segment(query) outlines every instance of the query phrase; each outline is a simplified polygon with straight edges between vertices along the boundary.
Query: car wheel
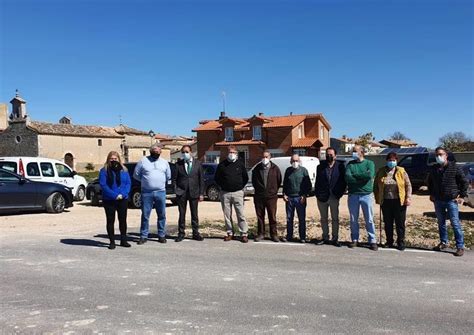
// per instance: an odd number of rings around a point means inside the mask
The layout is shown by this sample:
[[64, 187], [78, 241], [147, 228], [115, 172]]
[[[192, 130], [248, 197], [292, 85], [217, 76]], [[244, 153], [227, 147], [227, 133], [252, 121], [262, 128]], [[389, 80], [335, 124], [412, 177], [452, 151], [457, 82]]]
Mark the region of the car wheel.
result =
[[210, 201], [218, 201], [219, 199], [219, 190], [215, 185], [211, 185], [208, 189], [207, 192], [207, 196]]
[[134, 190], [136, 191], [133, 191], [131, 199], [131, 206], [134, 208], [141, 208], [141, 192], [138, 190]]
[[59, 213], [63, 212], [66, 204], [66, 202], [62, 194], [58, 192], [54, 192], [56, 193], [53, 193], [47, 198], [46, 203], [46, 209], [48, 213]]
[[96, 206], [100, 205], [99, 204], [99, 200], [98, 195], [97, 195], [95, 190], [93, 189], [91, 189], [90, 192], [91, 205]]
[[83, 201], [85, 197], [85, 190], [84, 186], [80, 186], [77, 191], [76, 194], [76, 196], [74, 200], [79, 201]]

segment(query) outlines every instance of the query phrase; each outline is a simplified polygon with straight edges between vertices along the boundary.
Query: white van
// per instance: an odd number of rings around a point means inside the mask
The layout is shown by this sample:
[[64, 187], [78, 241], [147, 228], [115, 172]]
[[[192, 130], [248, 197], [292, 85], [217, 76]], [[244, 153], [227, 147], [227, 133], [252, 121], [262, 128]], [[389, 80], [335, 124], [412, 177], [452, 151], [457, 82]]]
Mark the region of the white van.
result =
[[[312, 186], [312, 191], [314, 191], [314, 187], [316, 179], [317, 168], [320, 163], [319, 159], [317, 157], [305, 156], [300, 156], [301, 166], [305, 167], [308, 171]], [[276, 157], [271, 159], [271, 162], [278, 166], [282, 175], [282, 183], [283, 181], [284, 175], [287, 168], [291, 166], [290, 161], [292, 156], [285, 156], [283, 157]], [[251, 183], [252, 177], [252, 172], [255, 167], [258, 163], [255, 165], [248, 171], [249, 177], [249, 181], [244, 190], [246, 194], [254, 194], [254, 189]], [[280, 195], [282, 192], [282, 184], [279, 193]]]
[[85, 178], [79, 175], [63, 162], [53, 159], [38, 157], [0, 157], [0, 169], [4, 169], [16, 173], [34, 181], [60, 183], [72, 189], [72, 193], [75, 201], [82, 201], [85, 197], [85, 191], [87, 184], [87, 182]]

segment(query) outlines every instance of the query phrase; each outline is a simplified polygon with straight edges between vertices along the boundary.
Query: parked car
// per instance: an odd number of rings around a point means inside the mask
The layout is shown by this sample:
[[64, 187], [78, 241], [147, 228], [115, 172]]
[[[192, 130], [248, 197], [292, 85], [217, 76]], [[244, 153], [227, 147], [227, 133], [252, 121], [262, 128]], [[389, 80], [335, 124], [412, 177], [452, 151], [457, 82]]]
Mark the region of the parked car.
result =
[[465, 199], [465, 205], [474, 208], [474, 163], [470, 162], [471, 163], [465, 163], [462, 165], [462, 169], [469, 183], [468, 191], [468, 195]]
[[[314, 190], [314, 186], [316, 178], [317, 167], [320, 163], [319, 159], [315, 157], [307, 156], [300, 156], [301, 166], [305, 167], [308, 171], [312, 186], [312, 193]], [[272, 162], [278, 166], [282, 175], [282, 183], [286, 169], [291, 166], [290, 162], [291, 158], [290, 156], [286, 156], [282, 157], [276, 157], [271, 159]], [[254, 194], [254, 189], [251, 181], [252, 179], [252, 172], [255, 166], [260, 163], [256, 163], [248, 172], [249, 176], [249, 181], [245, 187], [243, 191], [247, 194]], [[282, 194], [282, 191], [283, 183], [279, 190], [279, 194]]]
[[[409, 177], [413, 187], [413, 191], [417, 191], [421, 186], [426, 186], [426, 182], [430, 166], [434, 165], [436, 162], [436, 157], [434, 151], [429, 153], [425, 153], [411, 154], [403, 157], [397, 164], [405, 169]], [[452, 153], [448, 153], [448, 161], [455, 161], [454, 155]]]
[[0, 212], [16, 212], [21, 211], [44, 210], [50, 213], [62, 213], [65, 208], [73, 207], [73, 196], [70, 188], [60, 184], [45, 182], [39, 182], [28, 179], [23, 176], [4, 169], [0, 169]]
[[[141, 208], [141, 187], [140, 182], [133, 178], [133, 174], [137, 163], [125, 163], [124, 165], [126, 166], [132, 182], [131, 188], [129, 196], [129, 203], [130, 207], [135, 208]], [[91, 204], [95, 206], [99, 205], [102, 199], [102, 191], [99, 182], [98, 178], [96, 178], [87, 185], [86, 192], [86, 198], [91, 201]], [[175, 185], [176, 171], [176, 167], [174, 163], [169, 163], [171, 171], [172, 180], [168, 181], [166, 188], [166, 196], [174, 205], [176, 204]]]
[[58, 160], [40, 157], [0, 157], [0, 168], [16, 173], [33, 181], [55, 183], [61, 184], [72, 189], [72, 192], [76, 201], [82, 201], [85, 197], [85, 191], [87, 183], [86, 179], [79, 175], [64, 163]]
[[219, 187], [215, 181], [215, 176], [218, 164], [216, 163], [202, 163], [203, 170], [204, 174], [205, 188], [205, 195], [209, 201], [218, 201], [220, 196], [219, 195], [219, 191], [220, 193]]

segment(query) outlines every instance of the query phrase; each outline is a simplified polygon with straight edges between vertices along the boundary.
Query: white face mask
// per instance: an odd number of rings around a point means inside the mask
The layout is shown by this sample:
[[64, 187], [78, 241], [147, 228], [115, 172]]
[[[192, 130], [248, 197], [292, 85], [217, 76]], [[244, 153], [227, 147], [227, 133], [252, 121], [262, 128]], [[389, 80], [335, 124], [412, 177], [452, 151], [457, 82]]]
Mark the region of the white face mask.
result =
[[291, 163], [291, 164], [294, 169], [297, 169], [298, 168], [300, 163], [298, 162], [295, 162]]
[[352, 158], [356, 160], [359, 160], [359, 156], [358, 152], [353, 152], [352, 154]]
[[229, 153], [228, 156], [228, 160], [232, 162], [235, 162], [237, 159], [237, 154], [231, 153]]
[[436, 162], [439, 164], [444, 164], [445, 162], [445, 157], [440, 155], [437, 155], [436, 158]]
[[264, 158], [263, 157], [262, 162], [264, 165], [268, 165], [270, 161], [270, 159], [268, 158]]
[[187, 161], [189, 161], [191, 157], [191, 154], [186, 152], [187, 153], [182, 153], [182, 158]]

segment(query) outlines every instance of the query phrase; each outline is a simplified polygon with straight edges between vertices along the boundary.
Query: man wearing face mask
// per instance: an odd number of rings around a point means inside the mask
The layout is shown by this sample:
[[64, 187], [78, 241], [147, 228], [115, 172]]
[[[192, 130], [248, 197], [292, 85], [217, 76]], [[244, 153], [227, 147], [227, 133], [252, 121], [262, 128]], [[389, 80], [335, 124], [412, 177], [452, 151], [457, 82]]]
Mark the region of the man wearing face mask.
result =
[[369, 248], [377, 252], [378, 249], [375, 232], [375, 228], [373, 210], [373, 183], [375, 175], [375, 165], [373, 161], [365, 159], [363, 147], [359, 145], [355, 145], [353, 149], [353, 158], [355, 159], [347, 164], [345, 177], [348, 187], [348, 204], [350, 216], [351, 240], [348, 248], [353, 248], [358, 245], [359, 237], [359, 210], [362, 209], [364, 217], [366, 229], [368, 236]]
[[287, 238], [282, 238], [282, 242], [293, 240], [293, 234], [294, 214], [296, 210], [298, 216], [299, 226], [299, 240], [302, 244], [306, 242], [306, 199], [311, 190], [311, 183], [307, 169], [300, 164], [300, 159], [298, 154], [293, 154], [290, 161], [291, 166], [286, 169], [283, 184], [283, 197], [286, 204], [287, 228]]
[[435, 210], [438, 222], [440, 242], [435, 250], [440, 251], [445, 250], [448, 246], [448, 235], [446, 221], [449, 218], [454, 231], [457, 251], [453, 254], [456, 256], [463, 256], [464, 252], [464, 239], [462, 227], [459, 218], [459, 211], [458, 206], [463, 204], [463, 198], [467, 196], [468, 182], [464, 174], [454, 161], [449, 161], [446, 149], [439, 147], [435, 149], [436, 159], [436, 164], [431, 167], [428, 177], [427, 183], [431, 201], [434, 202]]
[[[315, 195], [317, 199], [317, 203], [321, 218], [321, 223], [323, 234], [322, 239], [322, 243], [327, 244], [332, 244], [340, 248], [340, 243], [338, 242], [339, 220], [339, 202], [344, 193], [346, 188], [345, 175], [345, 167], [343, 162], [336, 161], [336, 150], [329, 146], [326, 150], [326, 160], [322, 161], [320, 165], [318, 165], [315, 186]], [[332, 239], [329, 241], [329, 212], [328, 214], [329, 209], [331, 213], [332, 225]]]
[[176, 182], [175, 191], [177, 198], [179, 212], [178, 229], [178, 235], [175, 241], [180, 242], [185, 238], [185, 220], [187, 203], [189, 202], [191, 216], [192, 232], [193, 230], [192, 239], [202, 242], [203, 238], [199, 233], [198, 202], [203, 201], [205, 188], [203, 169], [200, 161], [196, 159], [192, 156], [192, 148], [188, 145], [184, 145], [181, 149], [182, 159], [176, 163]]
[[157, 221], [158, 229], [158, 241], [161, 243], [166, 243], [166, 234], [165, 230], [166, 220], [166, 185], [171, 178], [171, 172], [169, 164], [166, 160], [160, 157], [162, 145], [158, 143], [150, 147], [150, 156], [143, 157], [137, 164], [134, 171], [134, 178], [141, 182], [141, 194], [142, 210], [139, 246], [147, 242], [149, 231], [149, 219], [152, 209], [155, 208], [158, 217]]
[[220, 194], [221, 203], [224, 216], [227, 235], [224, 239], [224, 241], [229, 241], [233, 240], [232, 206], [234, 207], [237, 217], [239, 230], [241, 237], [241, 242], [246, 243], [248, 242], [248, 226], [244, 214], [244, 192], [243, 190], [248, 181], [248, 175], [244, 164], [238, 157], [238, 152], [236, 146], [229, 146], [227, 159], [220, 162], [216, 170], [215, 180], [221, 191]]
[[278, 196], [278, 190], [282, 181], [281, 173], [278, 167], [270, 161], [271, 155], [269, 151], [264, 151], [263, 154], [262, 161], [256, 165], [252, 172], [252, 183], [255, 191], [254, 196], [254, 203], [258, 224], [258, 234], [254, 241], [259, 242], [265, 238], [265, 210], [267, 210], [269, 222], [271, 240], [275, 242], [279, 242], [277, 231], [277, 225], [276, 216]]

